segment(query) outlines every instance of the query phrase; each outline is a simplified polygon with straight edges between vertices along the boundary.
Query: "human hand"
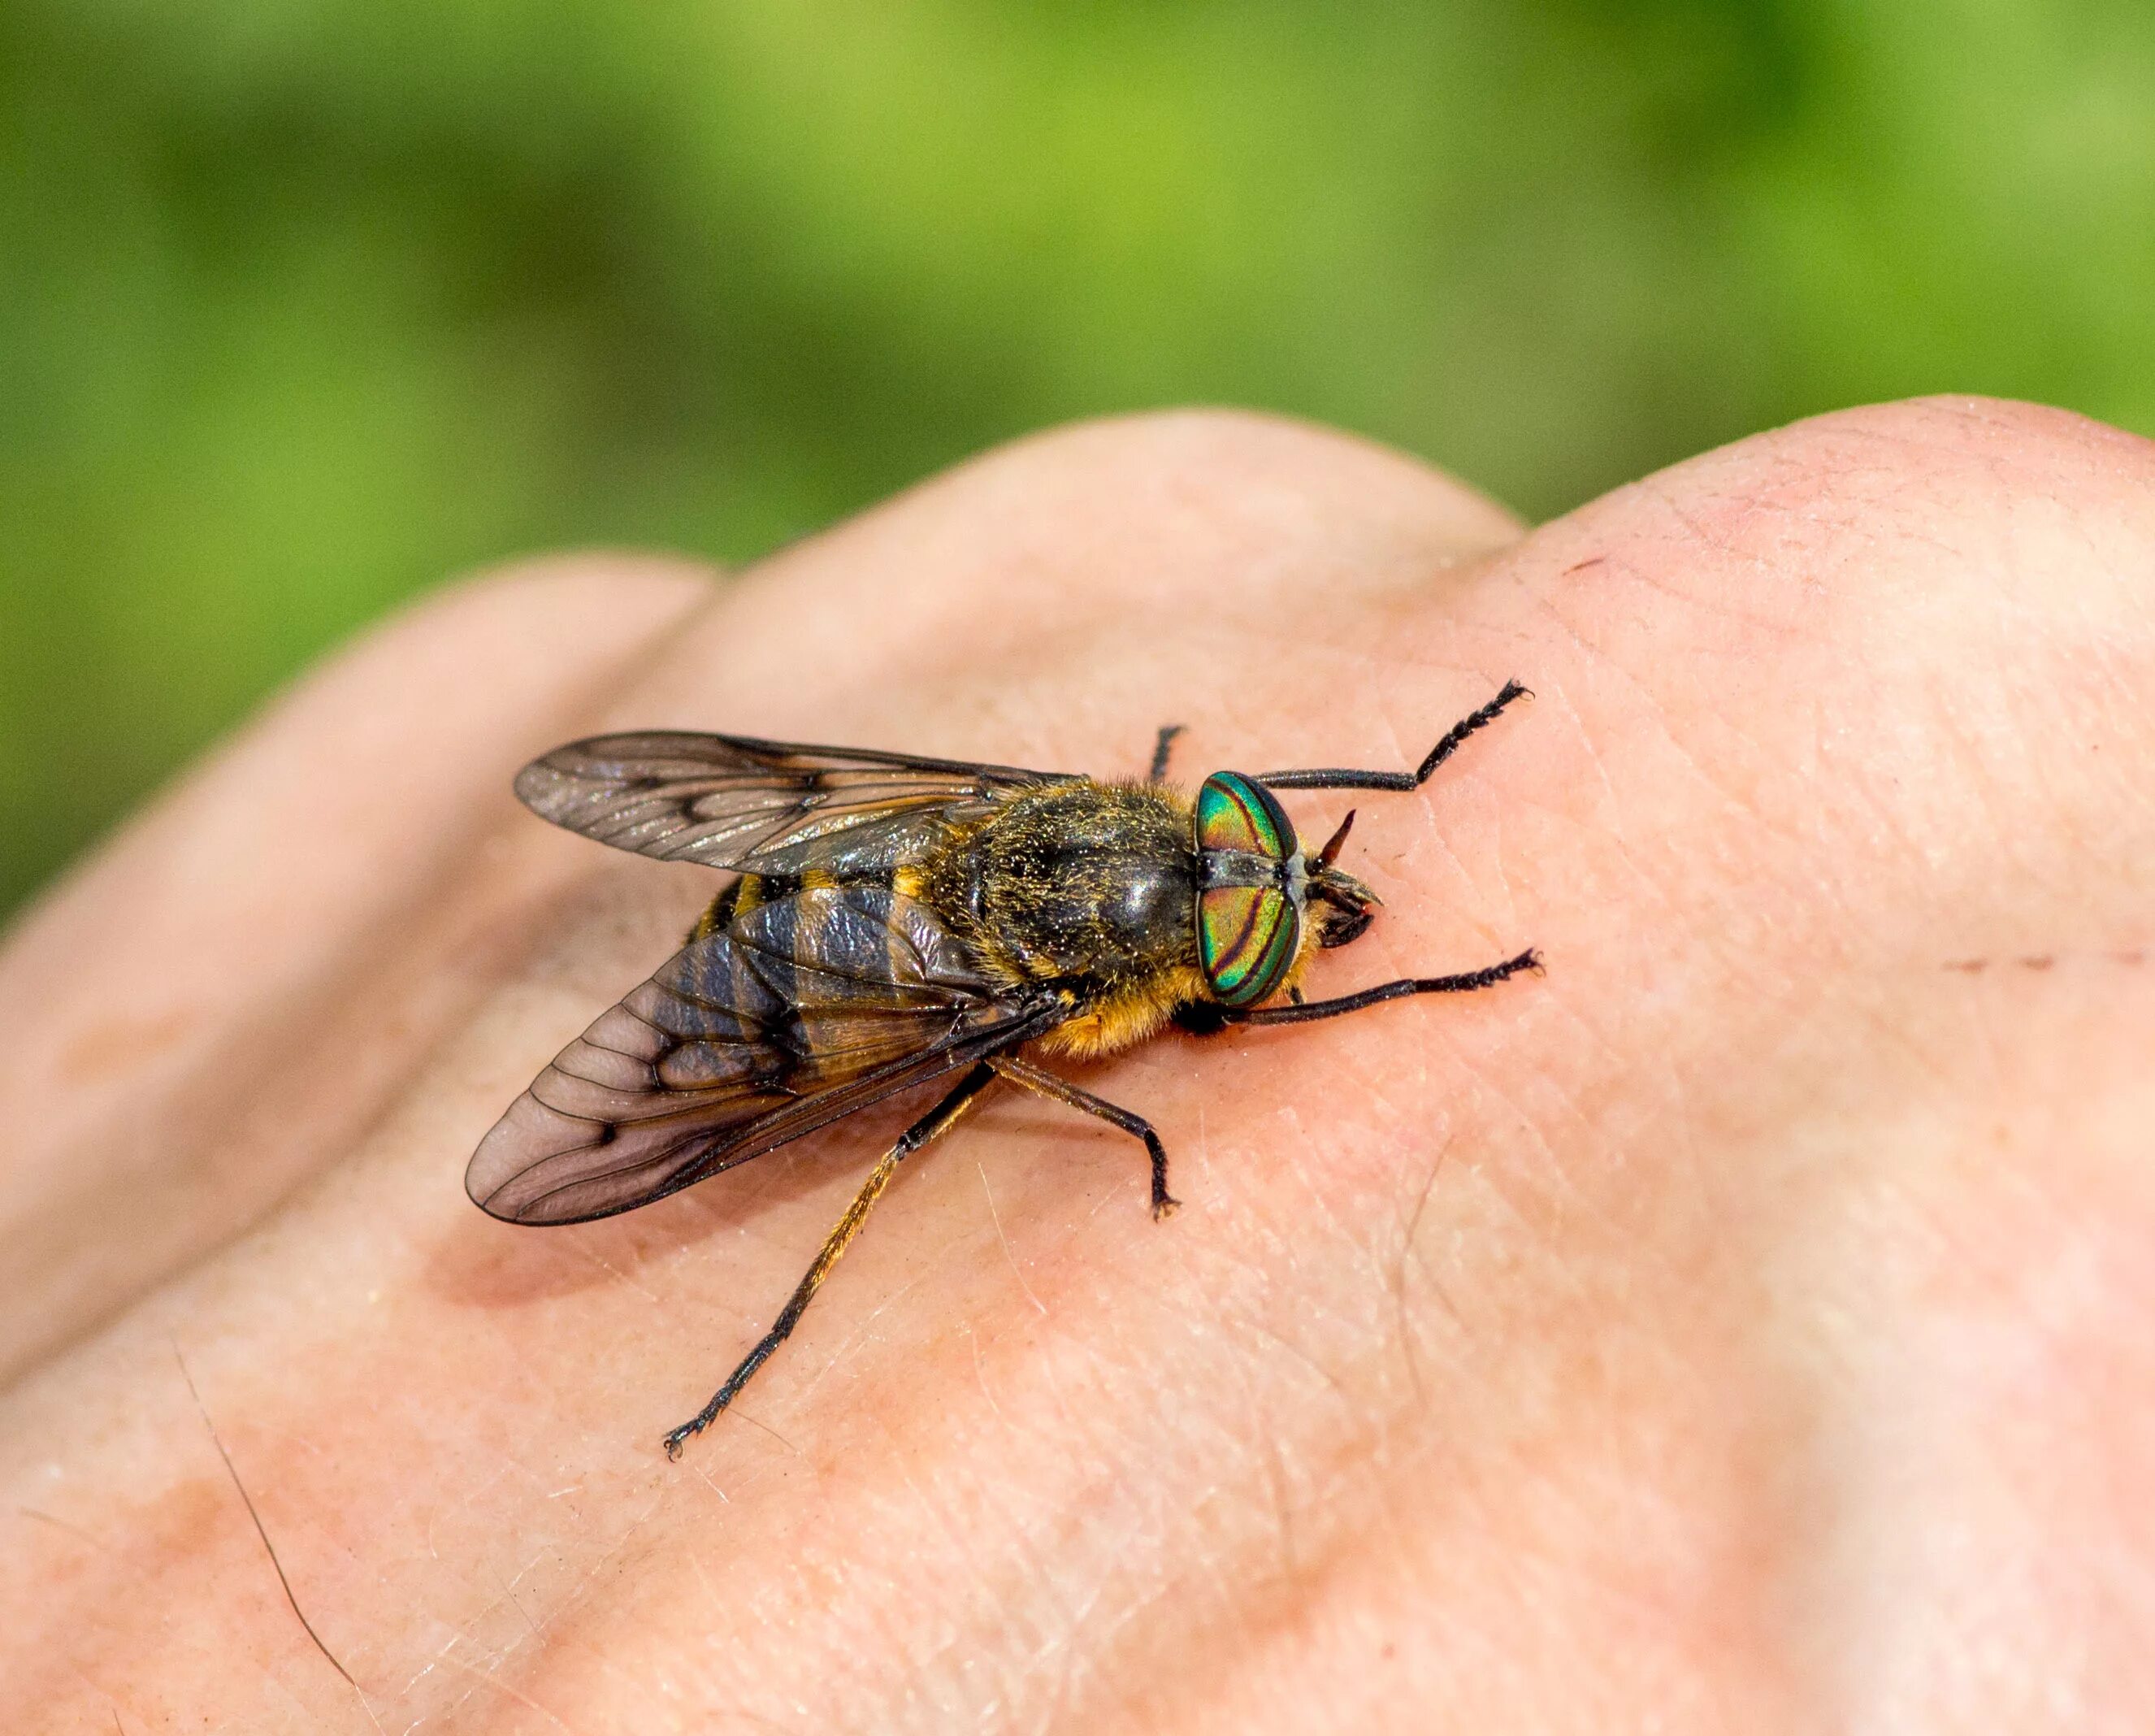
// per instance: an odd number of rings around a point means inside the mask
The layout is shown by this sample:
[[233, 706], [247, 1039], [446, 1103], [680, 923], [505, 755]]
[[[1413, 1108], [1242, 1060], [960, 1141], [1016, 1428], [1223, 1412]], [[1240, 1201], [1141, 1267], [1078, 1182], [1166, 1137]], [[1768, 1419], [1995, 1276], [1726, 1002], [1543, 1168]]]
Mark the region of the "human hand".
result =
[[[19, 1372], [0, 1410], [0, 1694], [39, 1729], [1692, 1730], [2138, 1728], [2155, 1564], [2155, 991], [2147, 899], [2155, 848], [2155, 456], [2142, 441], [2052, 412], [1943, 400], [1847, 413], [1713, 453], [1528, 534], [1445, 478], [1350, 440], [1252, 417], [1184, 414], [1077, 428], [1011, 448], [713, 589], [684, 570], [595, 556], [448, 593], [330, 663], [32, 914], [0, 959], [6, 1347]], [[459, 1183], [475, 1140], [558, 1047], [666, 956], [716, 882], [556, 833], [509, 800], [519, 763], [599, 727], [699, 727], [1115, 774], [1140, 771], [1158, 723], [1185, 722], [1177, 767], [1410, 764], [1508, 675], [1536, 692], [1415, 795], [1287, 797], [1305, 835], [1359, 807], [1347, 865], [1387, 901], [1365, 939], [1318, 962], [1313, 993], [1543, 950], [1547, 976], [1304, 1028], [1169, 1037], [1082, 1076], [1160, 1128], [1185, 1210], [1155, 1226], [1132, 1142], [1034, 1101], [998, 1097], [900, 1177], [794, 1339], [678, 1466], [658, 1447], [767, 1324], [899, 1113], [847, 1123], [642, 1211], [566, 1231], [514, 1230], [473, 1211]]]

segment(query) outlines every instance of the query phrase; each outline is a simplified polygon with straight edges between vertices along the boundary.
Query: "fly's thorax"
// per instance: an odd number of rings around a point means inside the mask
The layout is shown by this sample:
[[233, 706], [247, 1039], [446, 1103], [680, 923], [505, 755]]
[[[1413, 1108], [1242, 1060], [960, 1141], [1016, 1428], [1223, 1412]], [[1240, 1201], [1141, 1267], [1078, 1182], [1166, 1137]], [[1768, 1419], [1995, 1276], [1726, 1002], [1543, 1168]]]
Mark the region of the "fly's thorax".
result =
[[1161, 786], [1087, 781], [1052, 785], [1023, 793], [950, 845], [933, 867], [928, 882], [936, 907], [958, 914], [985, 960], [1021, 981], [1079, 980], [1098, 990], [1195, 965], [1196, 868], [1187, 804]]

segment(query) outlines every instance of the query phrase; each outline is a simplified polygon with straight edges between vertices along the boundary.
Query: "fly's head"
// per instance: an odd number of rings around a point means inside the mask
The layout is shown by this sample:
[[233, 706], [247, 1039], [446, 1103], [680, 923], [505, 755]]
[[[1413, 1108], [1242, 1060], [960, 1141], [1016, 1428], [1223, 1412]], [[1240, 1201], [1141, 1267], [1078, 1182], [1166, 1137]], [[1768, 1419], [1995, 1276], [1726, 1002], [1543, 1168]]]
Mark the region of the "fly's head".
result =
[[1214, 994], [1224, 1006], [1239, 1009], [1259, 1005], [1287, 982], [1302, 956], [1306, 936], [1324, 948], [1345, 945], [1364, 932], [1379, 901], [1371, 888], [1333, 865], [1353, 820], [1352, 813], [1314, 858], [1306, 858], [1294, 828], [1271, 791], [1244, 775], [1223, 771], [1205, 780], [1196, 799], [1195, 824], [1198, 873], [1196, 925], [1200, 961]]

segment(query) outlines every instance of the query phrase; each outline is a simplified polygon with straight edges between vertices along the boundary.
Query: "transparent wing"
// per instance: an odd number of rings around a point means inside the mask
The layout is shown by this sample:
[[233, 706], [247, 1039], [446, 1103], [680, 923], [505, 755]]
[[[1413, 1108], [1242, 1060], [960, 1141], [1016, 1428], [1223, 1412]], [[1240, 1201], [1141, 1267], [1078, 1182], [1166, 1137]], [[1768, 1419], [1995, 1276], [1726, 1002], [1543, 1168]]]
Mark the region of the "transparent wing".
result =
[[880, 887], [852, 886], [814, 889], [752, 909], [722, 931], [694, 941], [561, 1052], [480, 1143], [467, 1172], [467, 1191], [490, 1215], [521, 1224], [564, 1224], [629, 1210], [762, 1153], [877, 1101], [1028, 1039], [1061, 1016], [1056, 1006], [1001, 998], [926, 906]]
[[515, 781], [518, 796], [543, 818], [599, 841], [646, 855], [758, 873], [801, 875], [813, 868], [843, 878], [882, 873], [919, 858], [949, 821], [982, 813], [1016, 790], [1068, 779], [1025, 769], [695, 733], [640, 732], [591, 738], [559, 748], [525, 767]]

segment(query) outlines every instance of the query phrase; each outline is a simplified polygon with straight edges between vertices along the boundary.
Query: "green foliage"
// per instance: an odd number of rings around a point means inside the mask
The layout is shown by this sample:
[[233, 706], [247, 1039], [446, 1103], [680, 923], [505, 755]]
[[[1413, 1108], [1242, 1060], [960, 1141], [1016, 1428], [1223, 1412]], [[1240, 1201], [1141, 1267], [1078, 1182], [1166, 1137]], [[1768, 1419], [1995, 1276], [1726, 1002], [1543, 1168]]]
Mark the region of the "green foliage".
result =
[[1937, 388], [2030, 396], [2155, 430], [2155, 12], [2119, 0], [1661, 0], [1320, 8], [1277, 0], [1034, 6], [965, 0], [849, 8], [634, 0], [10, 0], [0, 11], [0, 910], [305, 658], [402, 597], [471, 565], [561, 543], [632, 541], [741, 559], [1006, 436], [1093, 412], [1192, 401], [1265, 405], [1366, 431], [1441, 462], [1541, 515], [1690, 452], [1819, 408]]

